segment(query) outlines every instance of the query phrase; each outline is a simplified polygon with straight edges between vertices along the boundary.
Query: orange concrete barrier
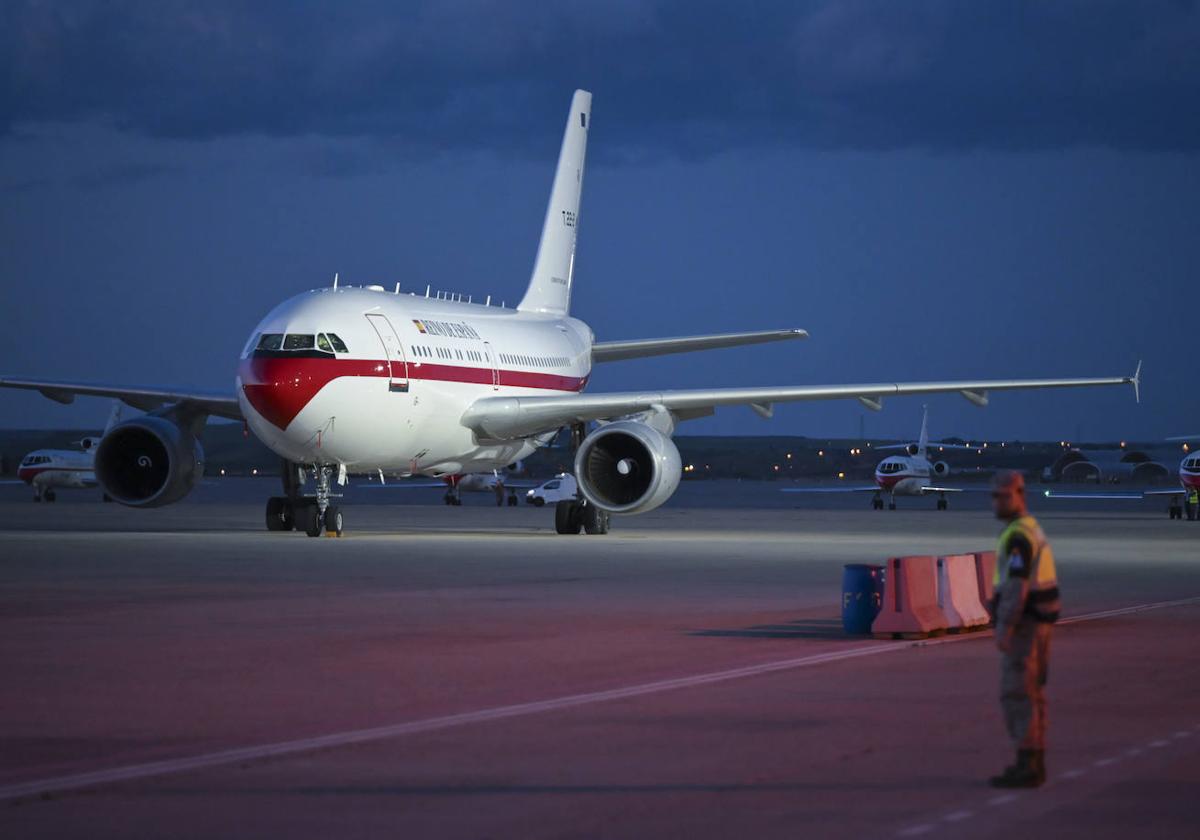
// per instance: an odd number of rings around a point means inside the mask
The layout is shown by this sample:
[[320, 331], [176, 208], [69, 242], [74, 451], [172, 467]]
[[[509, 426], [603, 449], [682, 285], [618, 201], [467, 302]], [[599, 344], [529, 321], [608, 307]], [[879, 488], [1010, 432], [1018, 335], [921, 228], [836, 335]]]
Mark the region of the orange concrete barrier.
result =
[[994, 576], [996, 564], [996, 555], [994, 551], [974, 552], [978, 590], [981, 603], [987, 608], [993, 599], [994, 582]]
[[934, 556], [909, 556], [888, 559], [882, 609], [872, 625], [872, 633], [878, 638], [921, 638], [946, 631], [949, 622], [938, 604], [937, 570]]
[[989, 615], [980, 600], [975, 558], [972, 554], [946, 556], [937, 558], [938, 584], [938, 604], [945, 615], [951, 632], [983, 629], [988, 625]]

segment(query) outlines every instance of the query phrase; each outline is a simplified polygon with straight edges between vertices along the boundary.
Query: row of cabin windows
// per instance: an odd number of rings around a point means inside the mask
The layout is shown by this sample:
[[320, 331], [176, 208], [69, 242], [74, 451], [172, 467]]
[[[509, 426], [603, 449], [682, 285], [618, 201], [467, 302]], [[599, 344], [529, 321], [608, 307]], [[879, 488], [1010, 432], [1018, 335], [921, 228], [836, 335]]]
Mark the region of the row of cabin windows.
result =
[[348, 349], [344, 342], [335, 333], [305, 334], [287, 334], [263, 333], [255, 350], [276, 351], [300, 351], [316, 349], [329, 353], [347, 353]]
[[569, 359], [565, 357], [551, 356], [532, 356], [520, 354], [510, 354], [500, 353], [500, 360], [509, 364], [518, 365], [548, 367], [563, 367], [569, 365]]
[[879, 472], [885, 474], [899, 472], [903, 470], [905, 466], [903, 463], [897, 462], [886, 462], [879, 465]]
[[30, 466], [48, 463], [52, 460], [49, 456], [39, 455], [32, 455], [25, 458], [22, 463], [22, 466]]
[[453, 349], [430, 347], [422, 345], [410, 345], [410, 349], [414, 357], [431, 358], [439, 358], [449, 360], [484, 362], [485, 358], [483, 353], [475, 350], [465, 350], [457, 348]]

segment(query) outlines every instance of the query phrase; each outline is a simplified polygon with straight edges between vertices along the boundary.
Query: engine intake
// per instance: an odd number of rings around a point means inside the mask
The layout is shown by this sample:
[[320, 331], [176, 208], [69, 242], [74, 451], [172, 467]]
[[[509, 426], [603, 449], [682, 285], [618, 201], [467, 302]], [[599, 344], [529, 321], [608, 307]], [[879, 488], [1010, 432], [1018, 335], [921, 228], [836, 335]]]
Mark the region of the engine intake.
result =
[[944, 461], [939, 461], [933, 464], [933, 472], [935, 475], [944, 477], [950, 474], [950, 465]]
[[106, 494], [119, 503], [133, 507], [156, 507], [176, 502], [192, 490], [203, 475], [204, 463], [203, 449], [195, 436], [172, 421], [162, 417], [148, 415], [124, 422], [111, 429], [97, 446], [94, 465], [96, 479]]
[[632, 514], [650, 511], [662, 505], [676, 491], [682, 475], [681, 462], [678, 450], [670, 438], [648, 425], [634, 421], [618, 421], [602, 427], [584, 439], [578, 450], [575, 461], [575, 473], [580, 490], [588, 501], [600, 508], [611, 513]]

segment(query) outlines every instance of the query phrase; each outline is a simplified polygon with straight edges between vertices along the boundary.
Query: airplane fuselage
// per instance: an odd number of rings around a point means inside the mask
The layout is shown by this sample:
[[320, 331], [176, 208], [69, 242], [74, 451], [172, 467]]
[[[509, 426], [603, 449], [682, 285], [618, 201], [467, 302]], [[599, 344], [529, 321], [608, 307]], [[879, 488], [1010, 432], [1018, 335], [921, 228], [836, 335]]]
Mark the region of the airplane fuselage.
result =
[[926, 458], [918, 456], [897, 455], [886, 458], [877, 465], [874, 477], [876, 485], [884, 492], [894, 496], [923, 496], [922, 488], [928, 486], [933, 466]]
[[47, 489], [64, 488], [74, 488], [79, 489], [97, 486], [93, 469], [94, 453], [90, 451], [54, 450], [45, 449], [32, 452], [25, 456], [18, 468], [18, 478], [33, 487], [39, 495]]
[[276, 453], [296, 463], [341, 466], [353, 471], [382, 471], [391, 475], [449, 475], [493, 470], [525, 457], [550, 438], [503, 441], [482, 441], [459, 421], [469, 404], [484, 396], [567, 395], [583, 391], [591, 372], [592, 331], [580, 320], [369, 288], [342, 287], [311, 291], [284, 302], [264, 318], [248, 341], [240, 361], [235, 392], [252, 432]]

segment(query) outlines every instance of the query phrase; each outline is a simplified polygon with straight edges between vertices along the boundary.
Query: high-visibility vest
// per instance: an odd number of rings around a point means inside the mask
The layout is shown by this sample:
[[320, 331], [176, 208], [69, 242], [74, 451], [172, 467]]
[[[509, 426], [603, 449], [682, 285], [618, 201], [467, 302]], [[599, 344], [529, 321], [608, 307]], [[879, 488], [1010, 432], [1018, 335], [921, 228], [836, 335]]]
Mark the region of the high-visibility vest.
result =
[[1200, 492], [1193, 488], [1189, 491], [1187, 499], [1190, 504], [1196, 504], [1200, 499]]
[[1028, 571], [1029, 591], [1024, 611], [1040, 622], [1052, 623], [1057, 620], [1060, 608], [1060, 596], [1053, 552], [1038, 523], [1032, 516], [1026, 515], [1014, 520], [1006, 527], [999, 538], [994, 578], [994, 586], [998, 591], [1010, 573], [1010, 542], [1018, 535], [1023, 536], [1030, 546], [1032, 554], [1031, 567]]

